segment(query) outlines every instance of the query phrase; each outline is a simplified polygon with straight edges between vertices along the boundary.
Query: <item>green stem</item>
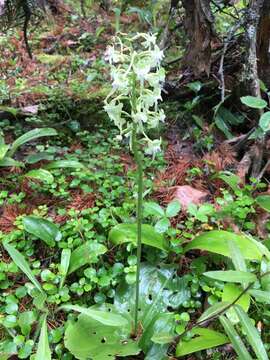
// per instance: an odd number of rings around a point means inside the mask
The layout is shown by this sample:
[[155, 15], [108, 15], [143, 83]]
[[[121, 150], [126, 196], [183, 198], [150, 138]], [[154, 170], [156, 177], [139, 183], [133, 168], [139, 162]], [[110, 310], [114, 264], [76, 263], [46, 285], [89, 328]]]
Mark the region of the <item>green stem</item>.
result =
[[138, 314], [140, 290], [140, 265], [141, 261], [142, 235], [142, 222], [143, 200], [143, 175], [142, 156], [140, 151], [138, 148], [137, 138], [136, 131], [136, 126], [134, 126], [132, 133], [132, 148], [137, 166], [137, 179], [138, 191], [137, 196], [138, 194], [137, 203], [137, 260], [136, 283], [135, 306], [134, 322], [135, 324], [135, 336], [138, 331]]

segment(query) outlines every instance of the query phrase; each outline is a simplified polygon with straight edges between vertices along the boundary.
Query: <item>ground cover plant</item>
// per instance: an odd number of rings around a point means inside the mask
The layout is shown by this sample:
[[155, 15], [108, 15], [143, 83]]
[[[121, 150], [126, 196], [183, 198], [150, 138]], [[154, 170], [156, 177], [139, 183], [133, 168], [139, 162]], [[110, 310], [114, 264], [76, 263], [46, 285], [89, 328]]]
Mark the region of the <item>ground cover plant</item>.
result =
[[117, 1], [15, 1], [4, 0], [0, 5], [0, 336], [0, 359], [62, 360], [151, 359], [214, 359], [268, 360], [270, 356], [270, 262], [269, 123], [269, 67], [268, 54], [270, 6], [266, 0]]

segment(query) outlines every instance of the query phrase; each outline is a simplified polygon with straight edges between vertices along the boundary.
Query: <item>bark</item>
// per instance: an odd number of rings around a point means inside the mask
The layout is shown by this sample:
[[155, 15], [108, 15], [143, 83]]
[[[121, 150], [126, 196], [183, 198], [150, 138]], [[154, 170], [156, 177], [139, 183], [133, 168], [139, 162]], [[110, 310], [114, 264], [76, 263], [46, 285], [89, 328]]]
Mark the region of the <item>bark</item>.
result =
[[195, 74], [198, 75], [205, 73], [209, 76], [211, 64], [211, 43], [214, 38], [214, 30], [213, 26], [214, 22], [214, 18], [210, 6], [210, 0], [182, 0], [182, 3], [185, 10], [185, 18], [184, 25], [189, 39], [189, 43], [183, 62], [184, 65], [191, 67]]
[[263, 7], [262, 5], [261, 11], [258, 29], [257, 40], [257, 46], [258, 68], [259, 78], [263, 81], [268, 88], [270, 87], [270, 0], [264, 0]]
[[247, 12], [246, 23], [246, 52], [247, 54], [245, 72], [245, 78], [250, 94], [256, 97], [261, 97], [259, 78], [258, 74], [257, 53], [257, 40], [258, 28], [260, 16], [261, 9], [265, 0], [251, 0], [250, 3], [249, 8]]

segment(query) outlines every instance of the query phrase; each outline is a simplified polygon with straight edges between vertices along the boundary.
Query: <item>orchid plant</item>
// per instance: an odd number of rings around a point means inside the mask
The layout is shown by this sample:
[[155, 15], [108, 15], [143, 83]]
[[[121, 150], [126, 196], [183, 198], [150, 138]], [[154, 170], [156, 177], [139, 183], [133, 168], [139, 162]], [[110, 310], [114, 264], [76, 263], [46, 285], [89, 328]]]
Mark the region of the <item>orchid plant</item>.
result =
[[142, 230], [143, 183], [142, 156], [141, 148], [144, 148], [145, 153], [153, 156], [161, 150], [161, 139], [151, 139], [148, 134], [151, 130], [158, 127], [165, 119], [164, 111], [158, 108], [158, 104], [161, 98], [162, 84], [165, 79], [165, 71], [161, 66], [161, 62], [164, 56], [157, 44], [156, 34], [139, 33], [131, 37], [121, 34], [115, 37], [113, 45], [108, 47], [106, 53], [106, 58], [109, 62], [112, 81], [112, 89], [105, 100], [105, 104], [104, 108], [110, 118], [119, 130], [119, 134], [116, 139], [120, 141], [124, 138], [129, 138], [130, 148], [134, 155], [135, 160], [137, 164], [137, 181], [138, 185], [137, 210], [137, 261], [136, 284], [135, 315], [134, 313], [135, 333], [137, 335], [138, 327], [139, 280], [140, 276], [141, 246]]

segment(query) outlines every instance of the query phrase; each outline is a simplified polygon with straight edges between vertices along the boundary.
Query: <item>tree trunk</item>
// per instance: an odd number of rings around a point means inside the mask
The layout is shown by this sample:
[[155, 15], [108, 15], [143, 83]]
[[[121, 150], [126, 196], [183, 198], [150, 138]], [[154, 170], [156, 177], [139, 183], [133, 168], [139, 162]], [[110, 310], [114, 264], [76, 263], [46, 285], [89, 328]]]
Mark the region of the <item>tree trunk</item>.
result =
[[258, 67], [258, 71], [260, 79], [264, 82], [267, 87], [270, 88], [270, 0], [264, 0], [263, 7], [262, 5], [260, 16], [257, 38], [257, 49]]
[[185, 10], [185, 18], [184, 25], [189, 39], [189, 43], [183, 62], [184, 65], [191, 67], [196, 76], [205, 73], [209, 76], [211, 64], [211, 42], [214, 37], [214, 29], [213, 31], [214, 18], [210, 8], [210, 0], [182, 0], [182, 3]]
[[258, 74], [257, 53], [257, 40], [258, 28], [260, 17], [261, 9], [265, 0], [250, 0], [250, 4], [247, 12], [246, 25], [246, 51], [247, 55], [246, 57], [245, 78], [250, 94], [256, 97], [261, 97], [259, 78]]

